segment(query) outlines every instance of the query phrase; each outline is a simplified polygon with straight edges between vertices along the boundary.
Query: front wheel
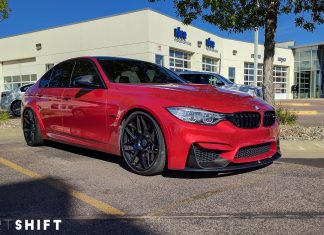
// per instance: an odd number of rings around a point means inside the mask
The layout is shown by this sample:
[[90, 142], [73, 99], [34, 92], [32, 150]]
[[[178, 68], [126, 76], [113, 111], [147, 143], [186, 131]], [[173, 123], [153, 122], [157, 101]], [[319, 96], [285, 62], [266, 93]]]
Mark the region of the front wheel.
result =
[[126, 118], [122, 125], [121, 138], [120, 142], [122, 154], [126, 162], [131, 169], [135, 172], [141, 175], [155, 175], [163, 172], [165, 166], [166, 160], [166, 151], [164, 138], [161, 129], [155, 119], [148, 114], [140, 111], [136, 111]]
[[43, 144], [43, 140], [42, 140], [40, 128], [36, 117], [35, 116], [34, 112], [29, 108], [28, 108], [24, 111], [23, 116], [23, 122], [22, 120], [23, 127], [23, 131], [26, 143], [30, 146], [38, 146]]

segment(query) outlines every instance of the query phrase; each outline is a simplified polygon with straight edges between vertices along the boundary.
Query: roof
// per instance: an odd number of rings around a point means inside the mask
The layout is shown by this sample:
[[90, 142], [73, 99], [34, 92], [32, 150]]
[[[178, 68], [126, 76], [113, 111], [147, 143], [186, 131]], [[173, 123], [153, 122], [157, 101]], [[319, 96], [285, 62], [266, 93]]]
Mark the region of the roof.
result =
[[201, 71], [180, 71], [182, 72], [178, 72], [178, 74], [219, 74], [215, 72]]
[[[141, 8], [141, 9], [120, 13], [114, 14], [107, 16], [100, 17], [76, 22], [59, 25], [42, 29], [32, 31], [18, 34], [9, 35], [4, 37], [0, 37], [0, 40], [3, 39], [27, 34], [39, 32], [62, 27], [85, 23], [107, 18], [124, 15], [148, 10], [175, 20], [181, 22], [180, 20], [176, 18], [151, 8]], [[189, 25], [192, 27], [203, 31], [221, 38], [224, 39], [242, 42], [247, 43], [253, 43], [253, 41], [247, 41], [236, 39], [231, 38], [223, 36], [219, 36], [214, 33], [211, 32], [200, 28], [193, 25]], [[293, 49], [298, 48], [311, 46], [315, 46], [324, 44], [324, 42], [320, 42], [322, 43], [316, 43], [304, 45], [299, 46], [289, 47], [290, 49], [293, 48]], [[279, 42], [280, 43], [278, 44], [283, 43], [285, 42]], [[264, 45], [262, 44], [258, 43], [260, 44], [258, 45]]]
[[[142, 8], [140, 9], [126, 12], [114, 14], [107, 16], [100, 17], [81, 21], [76, 21], [76, 22], [59, 25], [41, 29], [18, 34], [9, 35], [4, 37], [0, 37], [0, 40], [3, 39], [22, 35], [39, 32], [62, 27], [85, 23], [94, 21], [113, 17], [118, 16], [144, 11], [148, 10], [149, 11], [154, 12], [156, 13], [175, 20], [181, 22], [180, 20], [176, 18], [151, 8]], [[192, 27], [210, 34], [214, 35], [223, 39], [225, 39], [242, 42], [247, 43], [253, 43], [253, 41], [245, 41], [217, 35], [216, 34], [206, 30], [202, 29], [191, 24], [190, 27]], [[263, 45], [261, 44], [259, 43], [259, 45]]]
[[289, 48], [295, 49], [307, 47], [321, 46], [324, 45], [324, 41], [320, 42], [317, 42], [303, 45], [295, 46]]

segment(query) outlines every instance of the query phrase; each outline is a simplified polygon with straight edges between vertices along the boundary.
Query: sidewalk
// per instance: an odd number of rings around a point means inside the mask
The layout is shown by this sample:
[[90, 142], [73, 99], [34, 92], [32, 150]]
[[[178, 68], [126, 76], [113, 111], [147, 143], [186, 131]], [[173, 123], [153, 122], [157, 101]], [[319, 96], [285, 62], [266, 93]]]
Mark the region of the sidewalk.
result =
[[307, 141], [287, 140], [281, 140], [280, 144], [281, 146], [282, 158], [299, 158], [316, 159], [320, 159], [318, 158], [324, 159], [324, 139], [323, 141], [319, 141], [311, 140]]

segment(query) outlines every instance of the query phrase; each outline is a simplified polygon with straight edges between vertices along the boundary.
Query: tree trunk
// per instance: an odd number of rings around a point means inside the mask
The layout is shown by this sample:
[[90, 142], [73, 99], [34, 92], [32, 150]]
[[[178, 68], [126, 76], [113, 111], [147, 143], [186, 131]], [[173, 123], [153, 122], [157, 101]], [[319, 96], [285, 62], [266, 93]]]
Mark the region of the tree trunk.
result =
[[275, 37], [277, 26], [278, 8], [279, 10], [280, 0], [268, 0], [268, 9], [266, 14], [265, 33], [264, 50], [263, 73], [263, 92], [265, 101], [266, 101], [273, 106], [275, 105], [274, 98], [275, 95], [273, 79], [273, 65], [275, 50]]

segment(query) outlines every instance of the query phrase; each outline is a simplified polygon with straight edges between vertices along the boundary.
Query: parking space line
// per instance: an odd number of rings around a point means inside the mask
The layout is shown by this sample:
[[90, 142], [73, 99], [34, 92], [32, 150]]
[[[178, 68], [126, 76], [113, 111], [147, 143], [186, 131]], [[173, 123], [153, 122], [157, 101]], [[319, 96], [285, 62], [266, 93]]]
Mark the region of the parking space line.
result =
[[266, 174], [259, 175], [257, 176], [253, 176], [254, 178], [243, 182], [241, 183], [237, 183], [220, 188], [212, 190], [195, 195], [191, 197], [176, 201], [172, 203], [147, 214], [147, 216], [160, 216], [166, 213], [174, 210], [177, 208], [182, 207], [186, 205], [188, 205], [196, 201], [206, 199], [210, 197], [218, 194], [245, 186], [253, 184], [260, 181], [264, 178], [268, 176], [269, 172]]
[[324, 146], [317, 143], [313, 144], [319, 148], [324, 149]]
[[[81, 192], [77, 191], [73, 189], [69, 189], [67, 193], [65, 188], [58, 184], [52, 182], [48, 182], [47, 184], [59, 190], [69, 194], [71, 196], [78, 199], [83, 202], [97, 209], [107, 215], [119, 216], [123, 216], [125, 213], [118, 209], [113, 207], [106, 203], [91, 197]], [[30, 177], [36, 179], [38, 179], [45, 178], [36, 172], [29, 170], [10, 161], [1, 157], [0, 158], [0, 164], [4, 165], [22, 174]]]
[[305, 148], [301, 146], [296, 146], [300, 149], [299, 150], [303, 151], [307, 150]]
[[318, 111], [314, 110], [304, 111], [306, 110], [302, 110], [298, 111], [291, 111], [297, 115], [317, 115], [320, 113]]

